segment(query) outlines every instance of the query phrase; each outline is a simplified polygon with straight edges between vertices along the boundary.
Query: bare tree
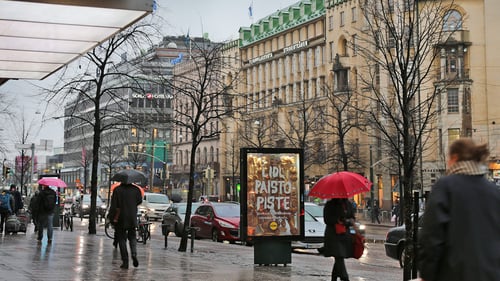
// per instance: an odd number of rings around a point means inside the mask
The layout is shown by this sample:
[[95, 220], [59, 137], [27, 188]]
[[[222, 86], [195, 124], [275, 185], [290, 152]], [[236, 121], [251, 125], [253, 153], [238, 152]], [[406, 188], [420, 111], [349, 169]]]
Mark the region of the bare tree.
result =
[[[173, 121], [176, 129], [186, 133], [186, 140], [190, 142], [189, 177], [189, 185], [187, 205], [183, 235], [178, 251], [186, 251], [187, 243], [187, 231], [190, 221], [195, 175], [196, 151], [202, 142], [218, 137], [223, 127], [218, 125], [223, 117], [231, 116], [233, 108], [229, 107], [228, 103], [224, 103], [224, 98], [227, 98], [228, 92], [235, 82], [237, 77], [231, 73], [238, 73], [227, 62], [229, 58], [224, 57], [224, 44], [214, 43], [207, 40], [201, 41], [191, 41], [192, 49], [189, 60], [175, 67], [173, 80], [166, 80], [166, 84], [170, 82], [174, 97], [173, 112]], [[233, 77], [228, 82], [224, 77]]]
[[330, 149], [327, 158], [328, 163], [332, 163], [335, 171], [340, 170], [344, 171], [353, 170], [358, 170], [362, 168], [364, 163], [361, 159], [359, 153], [359, 139], [353, 136], [353, 131], [357, 129], [364, 129], [363, 118], [359, 116], [360, 112], [357, 108], [354, 89], [344, 89], [338, 93], [329, 84], [324, 84], [321, 89], [328, 100], [328, 108], [331, 110], [325, 110], [321, 112], [322, 120], [319, 121], [327, 127], [324, 131], [326, 134], [335, 136], [336, 143], [331, 146], [335, 149]]
[[132, 124], [134, 120], [131, 120], [127, 114], [128, 110], [128, 95], [129, 91], [145, 95], [142, 81], [146, 78], [137, 67], [141, 65], [128, 63], [121, 55], [127, 53], [137, 57], [141, 55], [141, 50], [149, 48], [152, 44], [153, 26], [147, 23], [138, 23], [117, 34], [98, 47], [85, 54], [82, 58], [76, 75], [63, 76], [50, 91], [49, 100], [63, 95], [73, 103], [66, 110], [63, 117], [74, 122], [73, 126], [86, 126], [93, 134], [92, 144], [91, 187], [91, 209], [89, 221], [89, 234], [96, 234], [96, 220], [95, 216], [98, 178], [99, 157], [102, 133], [108, 130], [116, 129], [125, 124]]
[[127, 138], [128, 130], [118, 129], [119, 130], [109, 131], [102, 137], [101, 162], [107, 170], [107, 179], [108, 183], [107, 202], [109, 206], [111, 188], [111, 179], [113, 171], [117, 169], [117, 164], [124, 161], [123, 150], [123, 145], [122, 145]]
[[[24, 147], [19, 151], [20, 156], [19, 161], [15, 160], [15, 169], [14, 171], [15, 181], [19, 183], [21, 193], [27, 196], [27, 189], [26, 184], [30, 183], [31, 180], [29, 172], [31, 168], [32, 164], [32, 156], [29, 149], [27, 147], [31, 144], [30, 140], [34, 139], [36, 124], [33, 120], [28, 122], [23, 111], [21, 118], [21, 127], [14, 127], [14, 131], [16, 135], [14, 139], [16, 143]], [[19, 124], [19, 120], [14, 115], [10, 115], [12, 124]]]
[[[446, 40], [443, 25], [444, 16], [452, 7], [452, 2], [403, 0], [399, 1], [376, 0], [364, 2], [362, 9], [365, 25], [357, 31], [356, 42], [350, 42], [351, 49], [365, 60], [364, 67], [359, 70], [359, 79], [362, 85], [361, 96], [370, 109], [363, 111], [371, 127], [371, 137], [395, 153], [401, 164], [402, 172], [400, 183], [403, 189], [404, 222], [406, 226], [406, 241], [414, 241], [414, 234], [411, 220], [412, 194], [419, 176], [418, 165], [426, 141], [431, 135], [431, 130], [438, 112], [436, 100], [442, 89], [433, 85], [436, 58], [440, 55], [434, 48]], [[408, 280], [414, 263], [414, 243], [405, 243], [405, 261], [404, 280]]]

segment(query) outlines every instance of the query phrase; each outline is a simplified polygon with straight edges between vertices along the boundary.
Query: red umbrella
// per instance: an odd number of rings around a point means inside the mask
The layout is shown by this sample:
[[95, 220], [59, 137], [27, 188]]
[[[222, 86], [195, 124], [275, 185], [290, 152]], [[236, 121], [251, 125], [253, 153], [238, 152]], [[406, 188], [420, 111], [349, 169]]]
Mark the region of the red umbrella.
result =
[[322, 177], [313, 187], [307, 196], [322, 198], [322, 199], [339, 198], [347, 198], [351, 197], [356, 194], [369, 191], [372, 183], [366, 178], [357, 173], [342, 171], [343, 172], [338, 172]]
[[67, 187], [66, 183], [60, 179], [59, 178], [55, 178], [48, 177], [44, 178], [43, 178], [38, 181], [38, 184], [47, 186], [51, 186], [64, 188]]
[[[144, 190], [141, 186], [138, 185], [133, 183], [134, 184], [130, 184], [133, 186], [139, 189], [141, 193], [141, 196], [144, 196], [145, 191]], [[116, 182], [111, 185], [111, 192], [113, 192], [115, 188], [121, 185], [123, 183], [119, 182]]]

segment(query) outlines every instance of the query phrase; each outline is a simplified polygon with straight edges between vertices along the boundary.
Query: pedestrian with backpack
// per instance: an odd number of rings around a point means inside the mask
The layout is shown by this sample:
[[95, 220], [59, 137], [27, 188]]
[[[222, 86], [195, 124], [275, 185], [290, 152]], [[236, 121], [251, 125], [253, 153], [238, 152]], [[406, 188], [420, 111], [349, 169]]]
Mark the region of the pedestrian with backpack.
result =
[[43, 232], [44, 228], [47, 228], [47, 243], [50, 244], [52, 243], [53, 233], [53, 221], [54, 211], [56, 204], [57, 196], [56, 192], [49, 187], [41, 184], [41, 190], [38, 196], [39, 196], [37, 211], [38, 211], [38, 238], [37, 236], [38, 243], [41, 243], [43, 236]]
[[12, 213], [12, 207], [10, 207], [14, 204], [12, 203], [13, 199], [7, 191], [3, 190], [0, 194], [0, 215], [1, 219], [0, 224], [0, 232], [1, 234], [4, 230], [5, 223], [7, 219]]

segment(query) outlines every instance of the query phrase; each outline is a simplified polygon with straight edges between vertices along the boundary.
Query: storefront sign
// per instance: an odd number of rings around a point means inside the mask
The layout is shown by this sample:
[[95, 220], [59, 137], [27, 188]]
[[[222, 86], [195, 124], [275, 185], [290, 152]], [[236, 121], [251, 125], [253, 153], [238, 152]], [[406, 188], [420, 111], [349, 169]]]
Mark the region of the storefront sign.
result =
[[303, 218], [300, 214], [303, 207], [303, 173], [302, 154], [301, 150], [291, 149], [242, 149], [242, 166], [244, 170], [242, 174], [242, 204], [243, 214], [242, 221], [245, 228], [241, 230], [248, 237], [303, 237]]
[[146, 95], [138, 93], [133, 93], [131, 94], [132, 98], [140, 98], [157, 99], [172, 99], [173, 97], [172, 95], [168, 94], [151, 94], [149, 93]]
[[301, 41], [299, 42], [294, 44], [290, 46], [283, 48], [283, 53], [286, 54], [294, 51], [297, 50], [304, 48], [308, 46], [308, 41]]
[[253, 64], [258, 63], [265, 60], [270, 59], [273, 57], [273, 53], [267, 53], [267, 54], [254, 58], [250, 60], [250, 64]]

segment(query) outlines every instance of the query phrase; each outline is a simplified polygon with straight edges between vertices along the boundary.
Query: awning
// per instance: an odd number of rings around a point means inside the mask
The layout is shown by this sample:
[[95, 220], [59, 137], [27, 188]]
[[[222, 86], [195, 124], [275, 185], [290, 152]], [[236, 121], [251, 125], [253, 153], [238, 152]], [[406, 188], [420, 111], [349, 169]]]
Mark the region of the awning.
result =
[[153, 8], [153, 0], [26, 0], [20, 1], [0, 0], [0, 85], [9, 79], [32, 79], [39, 80], [46, 77], [103, 42], [113, 35], [139, 20], [151, 12]]

